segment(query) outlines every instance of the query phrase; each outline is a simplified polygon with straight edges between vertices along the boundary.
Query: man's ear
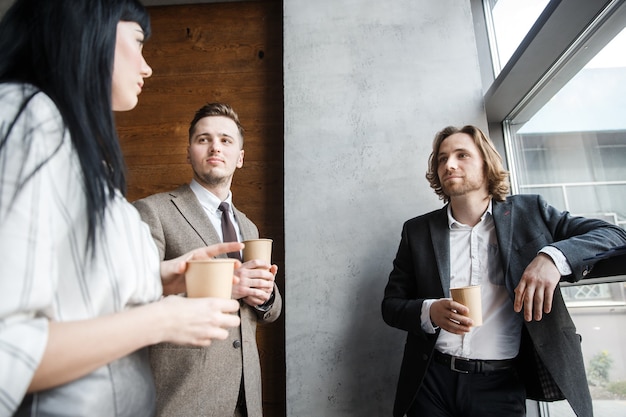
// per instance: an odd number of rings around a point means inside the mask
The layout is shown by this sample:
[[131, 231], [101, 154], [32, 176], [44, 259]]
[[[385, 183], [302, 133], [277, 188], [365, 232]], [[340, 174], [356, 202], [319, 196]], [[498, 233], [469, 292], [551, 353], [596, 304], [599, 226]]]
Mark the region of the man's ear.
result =
[[240, 150], [239, 158], [237, 164], [237, 168], [241, 168], [243, 166], [244, 160], [244, 149]]

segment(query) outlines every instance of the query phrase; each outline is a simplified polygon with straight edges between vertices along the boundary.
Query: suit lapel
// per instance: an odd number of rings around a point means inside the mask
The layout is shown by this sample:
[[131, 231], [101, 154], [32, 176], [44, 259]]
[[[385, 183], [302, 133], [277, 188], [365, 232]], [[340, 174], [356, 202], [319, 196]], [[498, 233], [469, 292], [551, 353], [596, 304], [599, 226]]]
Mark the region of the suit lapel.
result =
[[259, 237], [258, 236], [255, 230], [249, 226], [250, 224], [247, 220], [246, 216], [241, 212], [233, 205], [233, 210], [241, 235], [243, 241], [251, 239], [255, 239]]
[[177, 208], [181, 214], [193, 229], [194, 229], [205, 245], [209, 245], [221, 241], [219, 235], [215, 230], [192, 190], [187, 183], [171, 193], [172, 197], [171, 201]]
[[508, 290], [511, 294], [514, 289], [513, 285], [508, 278], [508, 273], [512, 248], [513, 237], [512, 233], [513, 207], [509, 201], [501, 202], [493, 201], [492, 211], [493, 215], [499, 249], [501, 256], [502, 268], [505, 275], [505, 282]]
[[444, 297], [448, 297], [450, 293], [450, 260], [449, 229], [447, 217], [447, 205], [429, 220], [430, 233], [439, 275], [443, 291]]

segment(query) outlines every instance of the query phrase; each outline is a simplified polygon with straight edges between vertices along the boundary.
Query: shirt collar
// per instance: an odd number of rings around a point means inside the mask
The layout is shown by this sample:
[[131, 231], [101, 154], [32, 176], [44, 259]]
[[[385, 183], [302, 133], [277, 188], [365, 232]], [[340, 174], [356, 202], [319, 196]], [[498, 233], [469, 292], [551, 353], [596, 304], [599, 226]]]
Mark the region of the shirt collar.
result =
[[[219, 206], [222, 201], [215, 195], [204, 187], [193, 178], [189, 186], [199, 200], [201, 206], [206, 210], [210, 212], [217, 212]], [[230, 210], [232, 213], [232, 193], [233, 192], [229, 191], [227, 198], [223, 201], [229, 204]]]
[[[451, 211], [451, 207], [448, 203], [447, 210], [448, 224], [449, 228], [453, 228], [453, 226], [459, 227], [460, 226], [465, 226], [454, 218]], [[492, 216], [492, 200], [490, 197], [489, 201], [488, 206], [486, 210], [481, 217], [481, 221], [483, 221], [487, 215]]]

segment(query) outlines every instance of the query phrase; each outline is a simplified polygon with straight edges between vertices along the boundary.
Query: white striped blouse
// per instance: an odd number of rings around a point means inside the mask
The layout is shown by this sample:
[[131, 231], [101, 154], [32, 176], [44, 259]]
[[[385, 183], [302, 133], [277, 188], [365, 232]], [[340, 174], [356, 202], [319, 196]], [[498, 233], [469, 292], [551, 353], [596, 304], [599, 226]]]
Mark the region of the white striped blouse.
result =
[[[97, 237], [94, 257], [85, 251], [87, 232], [86, 200], [80, 164], [57, 108], [47, 96], [26, 84], [0, 84], [0, 253], [2, 257], [0, 261], [0, 416], [11, 416], [20, 405], [46, 346], [48, 321], [67, 321], [87, 319], [117, 312], [158, 299], [162, 292], [160, 279], [158, 253], [149, 231], [132, 205], [122, 195], [116, 195], [108, 207], [101, 233]], [[102, 368], [72, 383], [31, 396], [29, 400], [40, 416], [60, 410], [62, 415], [149, 415], [153, 394], [146, 359], [139, 353]], [[20, 108], [26, 97], [35, 94], [21, 113]], [[123, 398], [124, 389], [138, 398], [130, 400]], [[145, 409], [137, 412], [134, 402]]]

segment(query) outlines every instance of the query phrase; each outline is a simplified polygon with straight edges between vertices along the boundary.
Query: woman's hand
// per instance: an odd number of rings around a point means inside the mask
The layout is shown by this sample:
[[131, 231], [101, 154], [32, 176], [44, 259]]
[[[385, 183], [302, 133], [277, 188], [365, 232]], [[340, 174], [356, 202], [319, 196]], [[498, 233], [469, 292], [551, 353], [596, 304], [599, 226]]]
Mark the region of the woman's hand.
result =
[[239, 326], [240, 322], [239, 316], [235, 314], [239, 308], [239, 304], [236, 300], [215, 298], [186, 298], [178, 296], [168, 296], [157, 303], [163, 309], [161, 341], [174, 343], [183, 345], [208, 346], [213, 339], [223, 340], [228, 337], [228, 328]]
[[240, 318], [236, 313], [239, 308], [239, 303], [233, 299], [199, 298], [190, 299], [177, 296], [169, 296], [159, 301], [128, 309], [121, 312], [91, 319], [66, 322], [52, 321], [48, 323], [48, 341], [44, 353], [31, 382], [29, 393], [52, 388], [79, 378], [108, 363], [146, 346], [162, 342], [169, 342], [186, 345], [207, 346], [215, 339], [223, 340], [228, 337], [227, 328], [239, 326]]

